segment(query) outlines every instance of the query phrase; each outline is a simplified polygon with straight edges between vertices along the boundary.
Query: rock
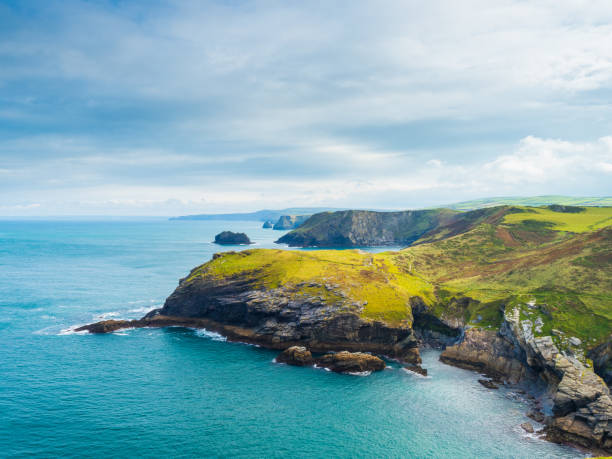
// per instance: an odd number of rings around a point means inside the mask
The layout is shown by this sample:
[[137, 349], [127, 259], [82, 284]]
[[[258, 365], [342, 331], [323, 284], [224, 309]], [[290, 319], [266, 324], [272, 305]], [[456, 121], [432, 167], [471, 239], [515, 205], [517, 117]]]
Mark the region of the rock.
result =
[[544, 324], [544, 323], [541, 317], [537, 317], [534, 323], [534, 328], [537, 333], [542, 333], [542, 328]]
[[269, 229], [273, 228], [274, 224], [275, 223], [270, 220], [268, 220], [263, 223], [263, 228], [265, 229]]
[[295, 229], [302, 225], [304, 222], [310, 218], [310, 215], [284, 215], [278, 218], [280, 219], [273, 225], [273, 230], [290, 230]]
[[612, 385], [612, 337], [607, 341], [589, 351], [587, 355], [592, 360], [595, 371], [598, 375], [604, 379], [608, 386]]
[[485, 387], [489, 389], [499, 389], [499, 386], [492, 381], [493, 380], [482, 379], [478, 379], [478, 382]]
[[229, 231], [223, 231], [215, 236], [214, 243], [222, 245], [237, 245], [250, 244], [252, 243], [248, 237], [245, 233], [237, 233]]
[[[415, 241], [426, 233], [431, 234], [431, 239], [451, 236], [463, 232], [478, 219], [496, 213], [497, 209], [479, 209], [468, 212], [457, 212], [444, 209], [391, 212], [382, 212], [359, 210], [353, 210], [319, 213], [310, 217], [307, 224], [303, 225], [299, 231], [293, 231], [280, 238], [277, 242], [294, 246], [343, 247], [394, 245], [408, 245]], [[444, 225], [444, 235], [432, 233]]]
[[528, 417], [539, 423], [543, 423], [545, 420], [545, 416], [541, 411], [536, 409], [532, 409], [527, 412], [526, 415]]
[[316, 360], [316, 365], [327, 368], [335, 372], [344, 373], [359, 373], [383, 370], [386, 366], [383, 360], [375, 356], [360, 352], [355, 352], [341, 351], [341, 352], [326, 354]]
[[561, 331], [556, 329], [552, 329], [551, 332], [553, 335], [558, 336], [562, 336], [564, 333]]
[[579, 338], [575, 337], [570, 337], [569, 339], [569, 343], [574, 346], [579, 346], [583, 343], [582, 342]]
[[439, 357], [442, 362], [463, 368], [480, 372], [501, 379], [506, 379], [513, 383], [521, 380], [527, 370], [520, 358], [520, 354], [512, 343], [494, 331], [473, 328], [465, 331], [464, 340], [460, 343], [446, 348]]
[[534, 429], [532, 424], [530, 422], [526, 422], [521, 424], [521, 428], [525, 431], [529, 433], [534, 433]]
[[404, 367], [405, 369], [423, 376], [427, 376], [428, 375], [428, 371], [424, 368], [419, 365], [412, 365]]
[[92, 324], [83, 326], [74, 330], [78, 332], [87, 331], [90, 333], [97, 334], [111, 333], [117, 330], [131, 327], [130, 326], [130, 321], [122, 320], [107, 320], [99, 322]]
[[310, 351], [306, 347], [300, 346], [293, 346], [286, 349], [282, 352], [275, 358], [278, 363], [284, 363], [289, 365], [302, 366], [309, 366], [314, 364], [314, 360]]

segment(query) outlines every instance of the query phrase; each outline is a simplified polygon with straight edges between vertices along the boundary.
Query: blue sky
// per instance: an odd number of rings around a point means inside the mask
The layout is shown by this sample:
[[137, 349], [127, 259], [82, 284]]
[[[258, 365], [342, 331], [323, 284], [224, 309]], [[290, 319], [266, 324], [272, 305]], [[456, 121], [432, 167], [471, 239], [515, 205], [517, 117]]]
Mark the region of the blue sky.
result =
[[612, 7], [608, 1], [402, 1], [398, 2], [188, 1], [0, 1], [0, 215], [170, 215], [305, 206], [414, 208], [488, 196], [555, 194], [602, 196], [612, 194]]

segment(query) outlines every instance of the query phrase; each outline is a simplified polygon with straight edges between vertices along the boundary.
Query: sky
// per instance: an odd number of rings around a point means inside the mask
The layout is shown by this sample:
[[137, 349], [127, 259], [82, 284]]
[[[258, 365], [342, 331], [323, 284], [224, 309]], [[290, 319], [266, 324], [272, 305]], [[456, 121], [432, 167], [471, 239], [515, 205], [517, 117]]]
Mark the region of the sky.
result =
[[0, 1], [0, 216], [92, 215], [177, 215], [305, 206], [400, 209], [419, 208], [484, 197], [559, 194], [577, 196], [612, 196], [612, 5], [609, 0], [387, 1], [73, 1]]

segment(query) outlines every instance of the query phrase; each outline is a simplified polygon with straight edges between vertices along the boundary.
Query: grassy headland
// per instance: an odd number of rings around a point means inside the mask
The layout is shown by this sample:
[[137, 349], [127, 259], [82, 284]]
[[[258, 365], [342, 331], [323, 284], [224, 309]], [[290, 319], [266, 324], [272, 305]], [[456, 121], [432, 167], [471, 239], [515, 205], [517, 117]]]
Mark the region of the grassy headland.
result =
[[591, 348], [607, 339], [612, 331], [612, 208], [580, 208], [563, 206], [535, 207], [501, 206], [496, 208], [465, 213], [461, 219], [445, 220], [422, 236], [411, 246], [401, 251], [373, 254], [355, 250], [288, 251], [263, 249], [223, 254], [193, 271], [189, 278], [212, 276], [218, 277], [235, 276], [245, 277], [261, 288], [287, 287], [296, 295], [305, 294], [319, 296], [334, 304], [352, 305], [363, 317], [395, 324], [412, 324], [410, 298], [419, 296], [437, 317], [456, 319], [469, 326], [498, 328], [503, 318], [503, 307], [519, 307], [522, 320], [530, 322], [535, 335], [552, 335], [559, 346], [567, 346], [570, 337], [579, 337], [582, 349]]

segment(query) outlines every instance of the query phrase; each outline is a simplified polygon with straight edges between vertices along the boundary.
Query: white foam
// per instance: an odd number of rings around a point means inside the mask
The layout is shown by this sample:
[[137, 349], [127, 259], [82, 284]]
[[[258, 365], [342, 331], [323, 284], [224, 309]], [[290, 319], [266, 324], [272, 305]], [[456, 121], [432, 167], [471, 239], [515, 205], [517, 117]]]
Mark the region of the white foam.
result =
[[362, 372], [348, 372], [347, 374], [354, 376], [369, 376], [371, 373], [371, 371], [364, 371]]
[[426, 376], [414, 371], [410, 370], [409, 368], [403, 367], [402, 370], [412, 375], [425, 379], [431, 379], [431, 376]]
[[196, 335], [201, 337], [208, 338], [215, 341], [227, 341], [227, 338], [220, 334], [216, 332], [211, 331], [204, 329], [196, 329], [195, 331]]
[[103, 321], [101, 320], [106, 320], [109, 318], [117, 317], [120, 316], [120, 312], [114, 311], [110, 311], [112, 312], [103, 313], [93, 317], [95, 318], [93, 319]]
[[78, 331], [76, 331], [76, 329], [81, 327], [86, 324], [77, 324], [61, 330], [58, 334], [59, 335], [66, 335], [77, 334], [81, 335], [90, 333], [86, 330]]

